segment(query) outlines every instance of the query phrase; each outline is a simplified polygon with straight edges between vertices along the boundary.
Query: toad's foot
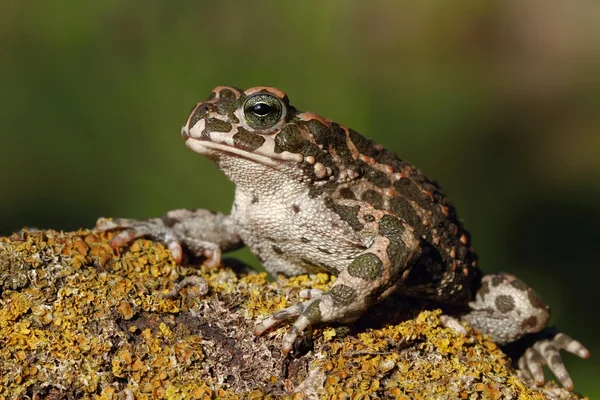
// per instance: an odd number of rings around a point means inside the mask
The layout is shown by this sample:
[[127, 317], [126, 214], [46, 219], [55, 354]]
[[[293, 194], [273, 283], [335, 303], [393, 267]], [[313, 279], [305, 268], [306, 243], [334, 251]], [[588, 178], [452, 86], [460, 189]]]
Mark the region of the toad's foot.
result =
[[518, 343], [521, 338], [527, 342], [534, 343], [527, 348], [520, 358], [518, 364], [524, 376], [534, 380], [537, 385], [544, 385], [543, 365], [547, 365], [564, 387], [569, 390], [573, 390], [573, 383], [560, 356], [559, 351], [564, 349], [583, 358], [589, 357], [589, 351], [577, 341], [546, 326], [550, 316], [550, 309], [532, 289], [514, 276], [504, 273], [483, 276], [481, 287], [476, 294], [475, 300], [469, 304], [471, 311], [462, 316], [462, 320], [468, 322], [472, 327], [490, 335], [494, 341], [501, 345], [511, 346]]
[[196, 256], [206, 257], [205, 265], [209, 267], [215, 267], [220, 264], [222, 251], [232, 250], [241, 247], [242, 242], [233, 229], [229, 216], [204, 210], [187, 210], [183, 209], [171, 211], [161, 218], [156, 218], [145, 220], [121, 219], [111, 219], [101, 218], [97, 221], [96, 228], [99, 232], [120, 229], [124, 230], [114, 236], [111, 242], [111, 246], [116, 249], [129, 243], [138, 237], [148, 237], [165, 244], [170, 251], [175, 262], [181, 264], [184, 248]]
[[589, 358], [590, 353], [581, 343], [562, 333], [558, 333], [551, 339], [546, 339], [538, 341], [528, 348], [518, 362], [519, 369], [526, 379], [533, 379], [536, 385], [540, 386], [545, 383], [544, 373], [542, 368], [545, 364], [567, 390], [572, 391], [574, 387], [573, 382], [566, 368], [560, 355], [560, 350], [563, 349], [584, 359]]
[[254, 329], [254, 334], [259, 336], [271, 328], [276, 326], [288, 319], [297, 318], [296, 322], [285, 336], [283, 340], [282, 349], [283, 353], [289, 353], [296, 339], [306, 328], [312, 324], [311, 319], [311, 313], [306, 311], [312, 306], [313, 310], [319, 304], [314, 302], [318, 300], [326, 293], [318, 289], [305, 289], [300, 291], [299, 296], [307, 300], [293, 305], [277, 312], [260, 322]]

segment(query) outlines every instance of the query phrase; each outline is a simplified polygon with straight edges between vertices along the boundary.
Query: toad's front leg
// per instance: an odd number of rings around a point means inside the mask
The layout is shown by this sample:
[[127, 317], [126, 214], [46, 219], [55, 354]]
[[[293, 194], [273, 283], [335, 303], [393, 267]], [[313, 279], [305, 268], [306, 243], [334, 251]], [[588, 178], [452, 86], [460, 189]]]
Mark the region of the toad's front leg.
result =
[[181, 262], [184, 248], [196, 256], [206, 256], [205, 266], [218, 266], [221, 261], [221, 252], [234, 250], [243, 246], [243, 242], [237, 233], [233, 222], [230, 216], [201, 209], [192, 210], [184, 209], [170, 211], [162, 217], [145, 220], [121, 219], [109, 219], [101, 218], [97, 221], [96, 230], [101, 231], [124, 229], [114, 237], [111, 242], [112, 248], [118, 248], [130, 242], [136, 238], [146, 236], [163, 243], [171, 250], [173, 258], [177, 263]]
[[419, 257], [421, 249], [419, 240], [404, 222], [387, 214], [379, 222], [379, 235], [372, 240], [370, 247], [355, 258], [340, 274], [328, 292], [322, 292], [314, 290], [300, 292], [302, 296], [309, 299], [286, 308], [273, 314], [258, 324], [255, 329], [255, 334], [259, 335], [288, 319], [296, 318], [294, 323], [283, 339], [282, 351], [287, 354], [292, 348], [294, 341], [306, 328], [315, 324], [331, 322], [341, 322], [345, 323], [354, 321], [367, 309], [392, 293], [405, 271], [409, 271], [415, 261]]

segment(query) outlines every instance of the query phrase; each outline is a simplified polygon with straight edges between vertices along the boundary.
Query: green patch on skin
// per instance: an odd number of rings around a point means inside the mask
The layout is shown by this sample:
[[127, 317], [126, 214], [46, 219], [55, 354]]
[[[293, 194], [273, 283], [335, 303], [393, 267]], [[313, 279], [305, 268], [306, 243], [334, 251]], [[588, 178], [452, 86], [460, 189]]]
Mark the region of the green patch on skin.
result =
[[265, 138], [263, 136], [252, 133], [241, 127], [238, 127], [238, 131], [233, 137], [234, 146], [241, 149], [249, 151], [253, 151], [260, 147], [265, 142]]
[[378, 279], [382, 275], [383, 269], [383, 263], [380, 258], [376, 255], [372, 253], [364, 253], [353, 260], [351, 264], [348, 267], [348, 273], [352, 276], [371, 281]]
[[194, 127], [197, 122], [201, 119], [205, 119], [208, 114], [208, 108], [213, 106], [209, 106], [210, 103], [205, 103], [196, 107], [190, 119], [189, 126], [190, 129]]
[[[321, 144], [325, 146], [336, 143], [340, 143], [340, 139], [336, 139], [336, 135], [326, 126], [316, 119], [312, 119], [304, 123], [306, 125], [318, 144]], [[300, 120], [298, 123], [302, 123]]]
[[396, 154], [390, 151], [385, 149], [381, 149], [378, 154], [374, 156], [376, 162], [382, 164], [389, 165], [393, 167], [395, 171], [400, 171], [410, 165], [404, 161], [400, 160], [396, 155]]
[[233, 126], [229, 123], [215, 118], [209, 118], [207, 119], [206, 120], [205, 127], [205, 131], [209, 133], [212, 132], [230, 132]]
[[333, 286], [329, 293], [331, 295], [334, 305], [342, 307], [351, 304], [356, 298], [356, 291], [349, 286], [341, 284]]
[[356, 231], [360, 231], [363, 227], [362, 223], [358, 219], [358, 213], [360, 209], [360, 206], [347, 206], [334, 203], [329, 197], [325, 202], [325, 205], [339, 215], [339, 217], [350, 225], [352, 229]]
[[395, 276], [406, 267], [411, 255], [411, 252], [404, 242], [402, 236], [406, 229], [402, 221], [395, 217], [390, 215], [386, 215], [381, 218], [379, 225], [379, 233], [389, 239], [389, 243], [387, 249], [387, 253], [392, 266], [395, 270], [393, 274]]
[[405, 227], [401, 220], [396, 217], [390, 215], [386, 215], [381, 218], [379, 225], [379, 233], [383, 236], [389, 237], [400, 236], [402, 235], [406, 228]]
[[224, 88], [220, 90], [219, 95], [219, 99], [230, 99], [235, 100], [236, 97], [234, 92], [232, 90], [225, 88]]
[[303, 314], [310, 322], [314, 324], [319, 322], [322, 321], [322, 317], [319, 305], [319, 300], [315, 300], [308, 306]]
[[352, 155], [346, 143], [346, 134], [339, 124], [333, 122], [331, 129], [317, 120], [311, 120], [305, 123], [310, 132], [313, 136], [317, 144], [321, 145], [325, 148], [329, 148], [337, 154], [341, 159], [343, 164], [348, 164], [353, 161]]
[[366, 156], [371, 157], [375, 157], [379, 154], [379, 150], [375, 147], [373, 142], [361, 135], [357, 132], [351, 129], [349, 131], [350, 138], [360, 153]]
[[235, 116], [235, 112], [238, 107], [238, 103], [235, 101], [221, 101], [216, 104], [217, 112], [221, 115], [225, 115], [231, 123], [239, 123], [239, 119]]
[[400, 196], [395, 196], [390, 199], [390, 210], [392, 214], [397, 215], [401, 215], [403, 219], [407, 221], [410, 226], [414, 227], [417, 232], [422, 235], [426, 230], [424, 228], [420, 218], [414, 209], [410, 204], [404, 197]]
[[406, 198], [418, 202], [419, 204], [424, 203], [431, 203], [430, 199], [420, 190], [412, 179], [408, 178], [404, 178], [394, 181], [394, 188]]
[[364, 162], [359, 160], [355, 162], [360, 166], [360, 167], [363, 172], [363, 177], [375, 185], [375, 186], [383, 188], [390, 187], [391, 183], [388, 175], [381, 171], [370, 166]]
[[383, 207], [383, 197], [377, 192], [375, 190], [369, 189], [362, 194], [361, 199], [367, 202], [377, 209], [382, 209]]
[[298, 127], [291, 124], [289, 124], [284, 126], [276, 136], [275, 139], [275, 152], [280, 153], [286, 151], [293, 153], [299, 153], [305, 144], [308, 143], [306, 139], [302, 137], [302, 136]]
[[[430, 212], [430, 220], [433, 225], [438, 225], [438, 223], [448, 224], [451, 220], [457, 222], [454, 208], [445, 200], [439, 199], [438, 193], [438, 189], [431, 183], [423, 181], [423, 178], [416, 174], [411, 178], [403, 178], [395, 181], [393, 185], [397, 192], [408, 201], [418, 205], [418, 207]], [[440, 204], [446, 206], [447, 216], [443, 214]], [[422, 222], [412, 225], [418, 229], [422, 229]], [[422, 188], [428, 190], [431, 196], [423, 192]], [[441, 233], [450, 229], [446, 229], [440, 229]], [[430, 234], [427, 230], [423, 231]]]

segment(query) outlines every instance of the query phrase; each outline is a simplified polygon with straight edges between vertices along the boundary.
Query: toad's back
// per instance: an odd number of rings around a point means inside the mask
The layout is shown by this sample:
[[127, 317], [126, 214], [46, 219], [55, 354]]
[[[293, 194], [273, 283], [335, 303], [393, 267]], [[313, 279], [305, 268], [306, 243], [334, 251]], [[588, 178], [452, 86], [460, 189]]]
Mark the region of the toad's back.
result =
[[413, 266], [407, 278], [403, 281], [401, 292], [407, 295], [432, 298], [454, 303], [470, 300], [481, 276], [477, 263], [477, 257], [470, 243], [470, 237], [458, 218], [454, 207], [441, 190], [438, 184], [427, 177], [410, 164], [399, 159], [395, 154], [365, 138], [356, 132], [334, 122], [318, 118], [319, 120], [299, 121], [299, 127], [310, 132], [319, 148], [327, 149], [332, 161], [324, 156], [324, 164], [331, 164], [335, 176], [336, 169], [355, 172], [360, 178], [341, 183], [339, 178], [322, 186], [322, 190], [328, 190], [333, 198], [367, 203], [378, 209], [387, 211], [403, 219], [422, 241], [423, 251], [419, 261]]

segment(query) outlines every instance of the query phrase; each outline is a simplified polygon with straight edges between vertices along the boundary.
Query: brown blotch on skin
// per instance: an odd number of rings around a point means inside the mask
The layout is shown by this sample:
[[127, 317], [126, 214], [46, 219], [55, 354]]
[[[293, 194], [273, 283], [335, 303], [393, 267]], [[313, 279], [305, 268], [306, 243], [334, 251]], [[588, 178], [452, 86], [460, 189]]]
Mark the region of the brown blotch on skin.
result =
[[507, 313], [515, 309], [515, 302], [512, 296], [504, 295], [498, 295], [495, 299], [495, 305], [498, 310], [503, 313]]
[[491, 285], [494, 287], [496, 287], [500, 285], [504, 282], [504, 278], [500, 275], [496, 275], [492, 277], [491, 281]]
[[477, 293], [483, 298], [485, 298], [490, 292], [490, 287], [489, 282], [485, 281], [486, 282], [482, 282], [481, 288], [479, 289]]
[[341, 188], [339, 192], [340, 197], [345, 199], [356, 200], [356, 197], [353, 191], [349, 188]]
[[283, 254], [283, 250], [279, 247], [276, 245], [272, 245], [272, 249], [276, 254], [281, 255]]
[[557, 354], [554, 354], [550, 359], [550, 364], [555, 366], [559, 366], [563, 364], [561, 357]]
[[533, 289], [530, 288], [527, 290], [528, 294], [528, 299], [532, 306], [536, 308], [547, 310], [548, 308], [547, 303], [546, 305], [540, 297]]
[[467, 247], [463, 245], [459, 245], [457, 248], [457, 255], [459, 259], [464, 260], [466, 257], [468, 253], [468, 249]]
[[331, 254], [333, 253], [329, 250], [325, 248], [319, 247], [317, 247], [317, 250], [325, 254]]
[[538, 323], [538, 320], [536, 316], [532, 316], [522, 321], [521, 326], [522, 329], [528, 331], [537, 327]]
[[292, 207], [291, 207], [294, 213], [299, 213], [301, 211], [299, 206], [295, 204], [293, 204]]
[[520, 290], [524, 291], [528, 289], [528, 286], [518, 279], [515, 279], [510, 282], [511, 286], [512, 286], [517, 289]]

